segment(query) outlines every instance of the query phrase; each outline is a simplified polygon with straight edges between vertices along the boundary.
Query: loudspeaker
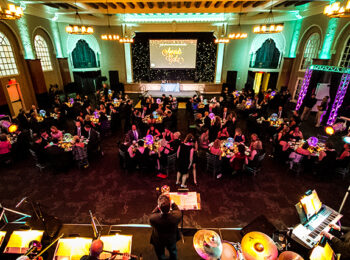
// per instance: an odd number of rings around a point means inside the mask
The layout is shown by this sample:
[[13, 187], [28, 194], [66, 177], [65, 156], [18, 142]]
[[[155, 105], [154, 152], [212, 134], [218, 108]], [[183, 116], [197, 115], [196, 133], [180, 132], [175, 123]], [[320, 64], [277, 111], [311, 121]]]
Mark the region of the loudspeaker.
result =
[[236, 89], [237, 72], [238, 71], [227, 71], [226, 83], [229, 85], [229, 90], [232, 91]]
[[242, 236], [250, 232], [257, 231], [261, 232], [271, 237], [272, 239], [273, 234], [277, 229], [266, 217], [265, 215], [260, 215], [252, 221], [249, 224], [242, 228], [241, 233]]
[[119, 72], [117, 71], [109, 71], [109, 76], [110, 88], [115, 91], [116, 91], [120, 90], [118, 89], [119, 81]]

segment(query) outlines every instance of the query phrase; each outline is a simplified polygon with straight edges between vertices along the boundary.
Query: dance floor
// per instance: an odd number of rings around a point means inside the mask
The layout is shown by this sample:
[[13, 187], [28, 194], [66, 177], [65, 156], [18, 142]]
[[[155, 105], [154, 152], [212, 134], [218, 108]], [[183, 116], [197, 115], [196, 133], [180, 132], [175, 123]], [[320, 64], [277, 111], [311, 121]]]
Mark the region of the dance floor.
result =
[[[171, 175], [168, 179], [157, 178], [155, 174], [148, 174], [141, 172], [129, 173], [121, 169], [118, 158], [117, 143], [123, 134], [119, 134], [106, 138], [103, 142], [104, 157], [91, 162], [90, 167], [81, 171], [75, 168], [65, 173], [54, 174], [50, 172], [39, 172], [34, 166], [32, 160], [28, 159], [7, 168], [2, 168], [0, 176], [0, 201], [3, 206], [13, 208], [25, 196], [41, 204], [43, 211], [57, 217], [64, 223], [86, 224], [90, 223], [89, 210], [93, 212], [103, 224], [147, 224], [149, 214], [156, 205], [157, 195], [156, 188], [166, 184], [175, 190], [175, 175]], [[205, 161], [200, 159], [197, 170], [199, 186], [194, 186], [192, 177], [189, 181], [189, 190], [201, 193], [202, 210], [186, 212], [184, 216], [184, 226], [199, 228], [230, 227], [242, 227], [259, 215], [263, 214], [278, 228], [284, 228], [296, 225], [299, 221], [294, 205], [302, 194], [309, 189], [316, 189], [322, 201], [327, 205], [337, 210], [341, 203], [349, 183], [348, 179], [344, 180], [338, 176], [334, 176], [331, 180], [322, 180], [310, 173], [297, 176], [292, 172], [288, 171], [286, 166], [267, 156], [261, 173], [255, 177], [251, 176], [224, 176], [220, 179], [216, 179], [205, 173]], [[178, 129], [183, 133], [188, 129], [190, 115], [184, 110], [178, 110]], [[350, 225], [350, 200], [344, 207], [343, 224]], [[24, 203], [18, 210], [30, 213], [30, 205]], [[244, 119], [240, 119], [239, 125], [248, 136]], [[272, 151], [269, 143], [265, 144], [268, 153]], [[310, 127], [302, 126], [303, 131], [311, 131]]]

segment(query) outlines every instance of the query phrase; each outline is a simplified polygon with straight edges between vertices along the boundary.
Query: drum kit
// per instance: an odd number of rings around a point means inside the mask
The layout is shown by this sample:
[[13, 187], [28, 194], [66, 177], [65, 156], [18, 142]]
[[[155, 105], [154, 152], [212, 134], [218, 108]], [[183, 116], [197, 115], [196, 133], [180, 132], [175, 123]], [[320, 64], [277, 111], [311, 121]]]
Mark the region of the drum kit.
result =
[[241, 243], [237, 243], [222, 241], [219, 235], [215, 231], [209, 230], [200, 230], [194, 235], [193, 242], [195, 250], [202, 259], [211, 260], [277, 260], [304, 260], [301, 256], [294, 252], [290, 251], [285, 251], [278, 256], [278, 250], [273, 240], [265, 234], [260, 232], [251, 232], [246, 234], [242, 239]]

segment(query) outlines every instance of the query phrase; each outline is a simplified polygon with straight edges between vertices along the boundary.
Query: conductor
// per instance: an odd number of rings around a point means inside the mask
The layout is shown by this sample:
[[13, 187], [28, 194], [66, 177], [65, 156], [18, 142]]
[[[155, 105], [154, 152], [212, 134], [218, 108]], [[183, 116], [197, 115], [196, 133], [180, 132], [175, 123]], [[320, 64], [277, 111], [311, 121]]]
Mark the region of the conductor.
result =
[[175, 203], [171, 203], [169, 195], [163, 194], [158, 197], [158, 204], [156, 208], [152, 211], [150, 218], [150, 223], [152, 227], [151, 243], [154, 247], [157, 256], [159, 260], [163, 260], [166, 259], [165, 254], [165, 247], [169, 252], [170, 260], [177, 260], [177, 251], [176, 244], [180, 239], [180, 234], [178, 226], [181, 220], [181, 212], [178, 207]]

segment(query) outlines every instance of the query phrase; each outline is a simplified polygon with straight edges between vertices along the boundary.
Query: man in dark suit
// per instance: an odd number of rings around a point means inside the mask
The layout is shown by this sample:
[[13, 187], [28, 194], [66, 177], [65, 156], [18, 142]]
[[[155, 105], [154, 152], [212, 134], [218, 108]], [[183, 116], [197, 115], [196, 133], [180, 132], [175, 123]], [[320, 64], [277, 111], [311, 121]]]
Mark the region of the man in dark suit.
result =
[[134, 141], [134, 140], [136, 141], [141, 138], [141, 133], [140, 135], [139, 129], [138, 131], [136, 125], [132, 125], [131, 130], [129, 130], [128, 135], [130, 139], [130, 141]]
[[75, 136], [79, 136], [79, 137], [87, 135], [85, 133], [85, 129], [81, 126], [81, 122], [79, 121], [75, 121], [75, 126], [73, 134]]
[[99, 148], [99, 133], [90, 126], [92, 125], [87, 124], [84, 126], [85, 132], [85, 137], [89, 140], [87, 148], [88, 148], [88, 153], [93, 152], [98, 152]]
[[55, 172], [56, 171], [65, 171], [68, 169], [70, 162], [70, 157], [69, 159], [67, 153], [65, 153], [64, 149], [58, 146], [58, 139], [54, 138], [50, 144], [45, 147], [49, 164]]
[[150, 217], [150, 223], [152, 227], [151, 244], [153, 245], [158, 258], [160, 260], [166, 259], [165, 254], [165, 247], [169, 252], [170, 260], [177, 260], [177, 251], [176, 244], [180, 239], [180, 234], [178, 226], [181, 220], [181, 212], [176, 204], [174, 203], [171, 204], [170, 197], [167, 195], [161, 194], [158, 199], [158, 205], [153, 211]]
[[278, 111], [276, 112], [278, 116], [279, 120], [281, 118], [283, 118], [281, 119], [286, 118], [286, 113], [282, 106], [279, 106], [278, 109]]

